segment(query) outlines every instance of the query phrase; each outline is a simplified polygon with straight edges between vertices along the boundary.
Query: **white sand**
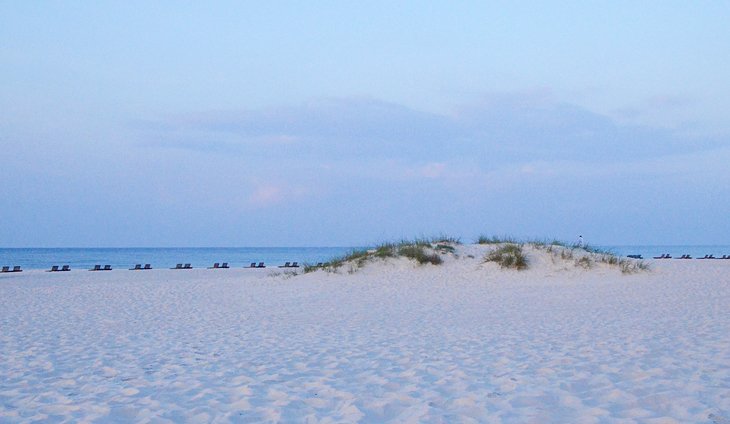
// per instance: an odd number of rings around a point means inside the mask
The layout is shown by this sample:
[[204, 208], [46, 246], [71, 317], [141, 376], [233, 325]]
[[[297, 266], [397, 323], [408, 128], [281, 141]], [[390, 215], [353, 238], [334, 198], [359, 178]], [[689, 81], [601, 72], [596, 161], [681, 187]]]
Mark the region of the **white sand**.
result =
[[652, 261], [652, 272], [626, 276], [611, 268], [576, 269], [531, 252], [532, 269], [521, 272], [499, 270], [494, 264], [480, 265], [483, 246], [462, 246], [459, 260], [450, 257], [443, 266], [417, 266], [404, 260], [369, 266], [350, 276], [320, 272], [294, 277], [268, 277], [261, 270], [128, 271], [55, 273], [32, 272], [0, 276], [0, 422], [304, 422], [364, 422], [665, 423], [730, 423], [730, 261]]

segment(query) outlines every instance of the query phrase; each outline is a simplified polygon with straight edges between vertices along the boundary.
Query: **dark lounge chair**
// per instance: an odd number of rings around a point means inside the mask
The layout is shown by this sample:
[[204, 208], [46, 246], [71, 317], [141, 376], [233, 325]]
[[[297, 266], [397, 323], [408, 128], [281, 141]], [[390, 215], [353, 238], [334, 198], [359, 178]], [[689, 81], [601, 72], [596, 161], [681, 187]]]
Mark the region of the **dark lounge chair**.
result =
[[281, 268], [289, 268], [290, 266], [290, 262], [287, 262], [283, 265], [278, 267]]
[[135, 268], [130, 268], [130, 270], [142, 270], [142, 266], [141, 264], [137, 264], [133, 267]]
[[220, 267], [220, 263], [214, 263], [212, 267], [208, 267], [208, 269], [219, 269]]
[[653, 259], [670, 259], [673, 257], [667, 253], [668, 254], [662, 254], [661, 256], [657, 257], [653, 257]]
[[94, 268], [89, 270], [90, 271], [101, 271], [101, 265], [94, 265]]
[[193, 269], [190, 263], [186, 263], [183, 268], [184, 269]]
[[248, 268], [256, 268], [256, 263], [254, 262], [252, 262]]
[[259, 262], [258, 266], [256, 267], [259, 268], [266, 268], [265, 264], [263, 263], [265, 262]]
[[68, 265], [63, 265], [61, 269], [62, 272], [66, 271], [70, 271], [70, 266]]
[[1, 271], [0, 272], [5, 273], [10, 272], [10, 267], [8, 266], [3, 266]]
[[173, 268], [170, 269], [183, 269], [183, 265], [184, 264], [180, 263], [178, 264]]
[[22, 272], [22, 270], [20, 266], [14, 266], [12, 271], [9, 272]]
[[636, 259], [643, 259], [642, 255], [638, 254], [631, 254], [626, 256], [629, 258]]
[[46, 271], [49, 272], [58, 272], [59, 270], [59, 266], [55, 265], [53, 265], [50, 270]]
[[701, 258], [696, 258], [699, 259], [709, 259], [709, 255], [706, 254], [705, 256]]
[[225, 269], [226, 269], [230, 268], [228, 263], [224, 263], [226, 262], [222, 263], [220, 268]]
[[147, 270], [153, 269], [152, 268], [150, 264], [145, 264], [144, 268], [142, 269]]
[[291, 266], [293, 268], [297, 268], [299, 267], [298, 262], [293, 262]]
[[110, 271], [112, 270], [111, 265], [104, 265], [103, 271]]

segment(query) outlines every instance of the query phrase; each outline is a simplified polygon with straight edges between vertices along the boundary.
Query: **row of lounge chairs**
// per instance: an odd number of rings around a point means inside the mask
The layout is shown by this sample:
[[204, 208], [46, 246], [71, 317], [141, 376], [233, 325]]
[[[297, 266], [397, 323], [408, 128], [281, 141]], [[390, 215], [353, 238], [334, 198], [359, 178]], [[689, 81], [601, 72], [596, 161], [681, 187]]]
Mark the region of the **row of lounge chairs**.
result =
[[54, 265], [51, 269], [46, 272], [59, 272], [70, 271], [70, 266], [68, 265], [63, 265], [59, 270], [59, 266], [58, 265]]
[[102, 265], [95, 265], [94, 268], [93, 268], [88, 271], [110, 271], [112, 270], [111, 265], [104, 265], [103, 269], [101, 266]]
[[[110, 265], [96, 265], [88, 271], [110, 271], [114, 269]], [[190, 263], [179, 263], [174, 267], [169, 269], [178, 270], [185, 270], [194, 269]], [[46, 272], [56, 272], [69, 271], [71, 270], [69, 265], [64, 265], [60, 268], [56, 265]], [[230, 269], [229, 263], [223, 262], [225, 263], [215, 263], [207, 269]], [[129, 269], [134, 271], [141, 270], [152, 270], [151, 264], [145, 264], [143, 267], [142, 264], [136, 264], [134, 267]], [[265, 262], [252, 262], [250, 265], [243, 268], [266, 268]], [[279, 266], [279, 268], [300, 268], [298, 262], [287, 262], [283, 265]], [[13, 270], [9, 270], [9, 267], [3, 267], [1, 272], [23, 272], [18, 265]]]
[[5, 273], [22, 272], [21, 266], [13, 266], [13, 268], [11, 270], [9, 266], [3, 266], [1, 272], [0, 270], [1, 273]]
[[[730, 255], [724, 255], [721, 257], [715, 257], [714, 255], [710, 254], [708, 255], [704, 255], [704, 257], [700, 257], [695, 259], [730, 259]], [[673, 257], [669, 254], [661, 254], [663, 255], [653, 257], [653, 259], [672, 259]], [[679, 257], [674, 259], [693, 259], [691, 255], [687, 254], [684, 254]], [[638, 255], [629, 255], [629, 257], [633, 257]]]

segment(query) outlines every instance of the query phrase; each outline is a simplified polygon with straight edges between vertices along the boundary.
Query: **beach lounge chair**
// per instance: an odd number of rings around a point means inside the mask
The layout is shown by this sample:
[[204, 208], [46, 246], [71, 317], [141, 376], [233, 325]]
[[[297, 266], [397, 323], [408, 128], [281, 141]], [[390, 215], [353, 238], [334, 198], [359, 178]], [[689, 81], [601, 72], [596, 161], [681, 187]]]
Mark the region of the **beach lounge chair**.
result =
[[257, 268], [266, 268], [266, 267], [264, 263], [265, 262], [259, 262]]
[[638, 254], [631, 254], [626, 256], [629, 258], [636, 259], [643, 259], [642, 255]]
[[657, 257], [653, 257], [653, 259], [663, 259], [667, 258], [668, 255], [667, 254], [663, 254]]
[[228, 269], [229, 268], [229, 264], [227, 263], [222, 263], [220, 268], [224, 269]]
[[133, 267], [135, 268], [130, 268], [130, 270], [142, 270], [142, 266], [141, 264], [137, 264]]
[[286, 262], [283, 266], [279, 266], [279, 268], [286, 268], [290, 267], [290, 262]]
[[173, 268], [170, 269], [183, 269], [183, 265], [184, 264], [180, 263], [178, 264]]
[[256, 268], [256, 263], [254, 262], [252, 262], [248, 268]]
[[190, 263], [186, 263], [183, 268], [184, 269], [192, 269], [192, 267]]
[[696, 258], [699, 259], [709, 259], [709, 255], [705, 254], [707, 255], [703, 255], [705, 256], [701, 258]]
[[299, 267], [298, 262], [293, 262], [291, 266], [291, 267], [296, 268], [298, 268]]
[[5, 273], [10, 272], [9, 267], [10, 266], [3, 266], [1, 271], [0, 272]]
[[101, 265], [94, 265], [94, 268], [89, 270], [90, 271], [101, 271]]
[[142, 269], [147, 270], [148, 270], [152, 269], [150, 264], [145, 264], [144, 268]]
[[220, 268], [220, 264], [218, 263], [214, 263], [213, 266], [208, 268], [209, 269], [216, 269]]
[[63, 265], [61, 269], [62, 272], [66, 271], [70, 271], [70, 266], [68, 265]]
[[112, 270], [111, 265], [104, 265], [103, 271], [110, 271]]
[[53, 265], [51, 269], [46, 272], [58, 272], [59, 270], [59, 266], [55, 265]]
[[14, 266], [12, 271], [10, 272], [22, 272], [21, 266]]

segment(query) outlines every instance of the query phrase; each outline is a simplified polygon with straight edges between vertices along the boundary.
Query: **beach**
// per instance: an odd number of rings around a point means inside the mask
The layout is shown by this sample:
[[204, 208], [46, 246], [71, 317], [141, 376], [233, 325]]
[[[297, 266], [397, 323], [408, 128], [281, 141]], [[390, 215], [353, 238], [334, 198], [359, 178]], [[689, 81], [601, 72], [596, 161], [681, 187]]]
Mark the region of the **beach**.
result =
[[730, 260], [649, 260], [650, 270], [631, 273], [600, 263], [587, 268], [558, 260], [542, 251], [528, 250], [529, 268], [523, 271], [503, 269], [482, 259], [489, 246], [461, 245], [439, 265], [421, 265], [403, 258], [380, 259], [358, 269], [299, 273], [277, 268], [216, 270], [212, 269], [49, 273], [36, 271], [0, 276], [0, 422], [282, 422], [337, 423], [341, 422], [480, 423], [730, 423]]

